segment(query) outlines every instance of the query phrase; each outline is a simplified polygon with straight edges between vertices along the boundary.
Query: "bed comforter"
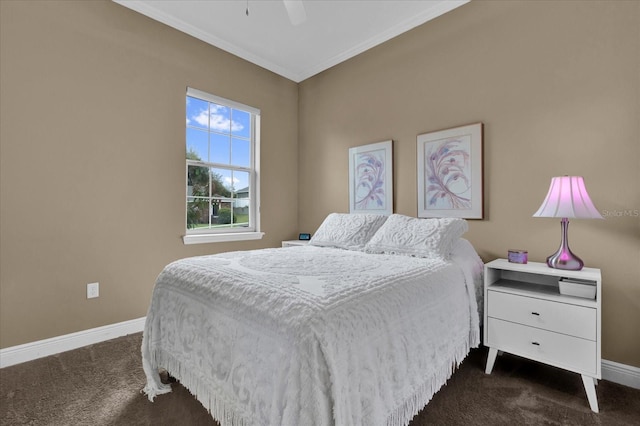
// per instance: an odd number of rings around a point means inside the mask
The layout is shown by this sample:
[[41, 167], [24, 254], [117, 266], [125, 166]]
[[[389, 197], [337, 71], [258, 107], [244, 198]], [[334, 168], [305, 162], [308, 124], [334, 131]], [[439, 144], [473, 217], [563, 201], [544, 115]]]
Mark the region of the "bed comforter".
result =
[[458, 262], [307, 246], [236, 252], [184, 259], [169, 264], [158, 277], [145, 325], [142, 352], [147, 384], [144, 391], [152, 401], [156, 395], [171, 391], [170, 387], [160, 382], [158, 368], [164, 368], [188, 388], [222, 425], [406, 425], [446, 381], [471, 348], [480, 344], [475, 279], [469, 266], [477, 265], [477, 259], [460, 258]]

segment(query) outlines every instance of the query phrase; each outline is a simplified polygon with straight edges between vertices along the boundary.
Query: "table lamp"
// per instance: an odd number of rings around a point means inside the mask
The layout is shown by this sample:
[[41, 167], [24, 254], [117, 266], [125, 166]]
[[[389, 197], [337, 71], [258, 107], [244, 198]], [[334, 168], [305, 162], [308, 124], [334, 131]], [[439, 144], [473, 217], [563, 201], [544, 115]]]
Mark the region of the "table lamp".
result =
[[568, 242], [568, 230], [569, 218], [604, 219], [594, 206], [588, 194], [582, 176], [563, 176], [552, 178], [549, 190], [544, 201], [533, 217], [552, 217], [561, 218], [561, 243], [558, 251], [547, 258], [547, 265], [552, 268], [567, 270], [581, 270], [585, 263], [570, 250]]

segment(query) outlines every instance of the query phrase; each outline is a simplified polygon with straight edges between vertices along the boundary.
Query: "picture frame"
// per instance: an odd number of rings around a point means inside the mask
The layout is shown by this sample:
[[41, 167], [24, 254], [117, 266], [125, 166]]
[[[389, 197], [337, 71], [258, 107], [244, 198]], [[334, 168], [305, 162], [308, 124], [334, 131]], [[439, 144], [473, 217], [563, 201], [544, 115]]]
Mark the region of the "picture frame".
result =
[[484, 219], [483, 186], [483, 122], [461, 126], [417, 135], [417, 163], [418, 217], [455, 217], [469, 219]]
[[361, 146], [349, 148], [349, 213], [363, 213], [389, 215], [393, 214], [393, 157], [392, 153], [393, 141], [390, 140]]

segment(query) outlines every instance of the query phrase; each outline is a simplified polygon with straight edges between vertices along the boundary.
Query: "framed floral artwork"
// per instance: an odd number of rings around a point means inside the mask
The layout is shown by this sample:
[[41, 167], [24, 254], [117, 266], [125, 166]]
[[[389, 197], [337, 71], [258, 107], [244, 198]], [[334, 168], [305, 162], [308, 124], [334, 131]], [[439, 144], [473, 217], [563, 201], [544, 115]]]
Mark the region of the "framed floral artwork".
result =
[[459, 127], [417, 135], [418, 217], [456, 217], [468, 219], [483, 219], [483, 123], [476, 123]]
[[392, 140], [355, 147], [349, 149], [349, 185], [350, 213], [368, 213], [390, 215], [393, 211], [393, 178], [392, 169], [393, 165], [392, 154]]

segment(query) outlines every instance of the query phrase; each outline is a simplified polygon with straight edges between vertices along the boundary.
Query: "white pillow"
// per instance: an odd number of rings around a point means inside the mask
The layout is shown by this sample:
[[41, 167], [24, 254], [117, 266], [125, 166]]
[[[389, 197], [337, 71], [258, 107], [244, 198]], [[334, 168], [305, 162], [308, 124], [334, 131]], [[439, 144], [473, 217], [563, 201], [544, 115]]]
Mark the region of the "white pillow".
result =
[[399, 254], [417, 257], [432, 257], [449, 258], [454, 244], [469, 228], [466, 220], [458, 218], [441, 218], [419, 219], [397, 214], [392, 214], [365, 247], [365, 251], [372, 253]]
[[316, 246], [333, 247], [351, 250], [363, 250], [366, 244], [387, 219], [387, 216], [371, 214], [351, 214], [331, 213], [325, 219], [311, 239], [309, 244]]

